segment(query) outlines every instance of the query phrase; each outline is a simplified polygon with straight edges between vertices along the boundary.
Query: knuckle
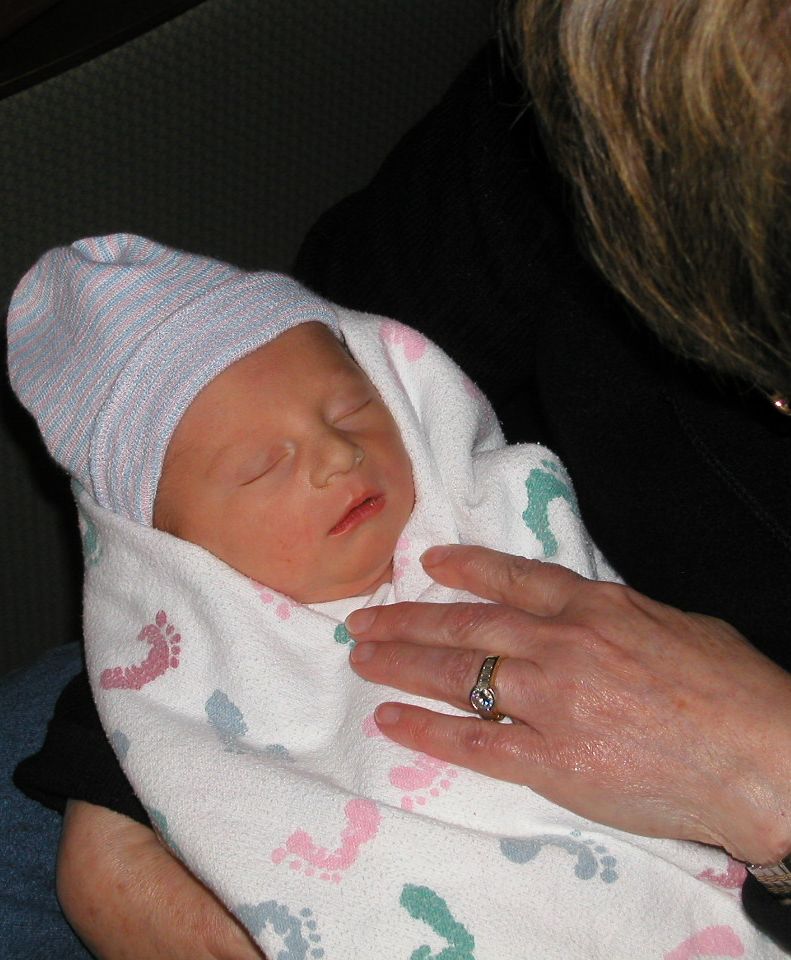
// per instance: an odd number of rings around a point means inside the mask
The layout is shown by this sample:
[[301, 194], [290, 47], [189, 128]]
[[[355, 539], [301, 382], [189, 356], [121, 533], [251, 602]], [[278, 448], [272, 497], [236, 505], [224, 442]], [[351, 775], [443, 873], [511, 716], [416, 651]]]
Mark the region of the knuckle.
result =
[[445, 678], [448, 685], [447, 692], [457, 696], [460, 690], [463, 700], [471, 688], [478, 674], [482, 660], [481, 655], [474, 650], [453, 650], [448, 652], [445, 673]]
[[473, 755], [489, 752], [492, 746], [493, 729], [496, 725], [477, 718], [470, 718], [459, 724], [458, 733], [458, 744], [462, 756]]
[[385, 635], [396, 636], [406, 633], [409, 629], [416, 612], [416, 604], [411, 602], [401, 602], [390, 605], [386, 605], [376, 608], [376, 615], [373, 627], [369, 628], [371, 633], [375, 631], [378, 636]]
[[571, 587], [581, 578], [571, 570], [558, 564], [538, 559], [530, 559], [518, 556], [511, 556], [506, 559], [503, 578], [500, 585], [502, 596], [513, 605], [519, 607], [526, 603], [533, 612], [545, 612], [564, 606], [566, 597]]
[[517, 593], [523, 590], [527, 581], [537, 568], [541, 567], [541, 562], [537, 560], [514, 555], [507, 555], [504, 570], [504, 585], [508, 592]]
[[602, 605], [618, 607], [632, 606], [631, 591], [625, 585], [606, 581], [599, 581], [597, 584], [597, 593], [599, 601]]
[[463, 634], [473, 634], [479, 630], [487, 616], [487, 604], [457, 603], [448, 605], [442, 615], [442, 630], [450, 638], [456, 638]]
[[636, 607], [633, 591], [621, 584], [598, 581], [587, 581], [576, 612], [579, 624], [586, 629], [589, 642], [599, 641], [603, 640], [607, 625], [631, 616]]
[[[616, 649], [613, 643], [604, 632], [593, 626], [580, 628], [577, 638], [577, 648], [587, 665], [612, 663]], [[583, 677], [579, 675], [569, 678], [570, 688], [579, 691], [583, 689]]]

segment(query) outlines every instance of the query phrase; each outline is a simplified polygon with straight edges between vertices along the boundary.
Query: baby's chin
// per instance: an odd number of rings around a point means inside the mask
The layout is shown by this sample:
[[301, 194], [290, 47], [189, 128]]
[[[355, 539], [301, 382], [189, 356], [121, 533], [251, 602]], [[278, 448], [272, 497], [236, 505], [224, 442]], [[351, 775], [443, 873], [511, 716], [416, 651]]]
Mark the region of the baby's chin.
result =
[[307, 605], [329, 602], [354, 597], [372, 595], [378, 588], [384, 584], [392, 582], [393, 570], [392, 558], [383, 568], [374, 575], [362, 576], [357, 579], [330, 584], [317, 584], [291, 591], [268, 585], [273, 589], [288, 596], [298, 603]]

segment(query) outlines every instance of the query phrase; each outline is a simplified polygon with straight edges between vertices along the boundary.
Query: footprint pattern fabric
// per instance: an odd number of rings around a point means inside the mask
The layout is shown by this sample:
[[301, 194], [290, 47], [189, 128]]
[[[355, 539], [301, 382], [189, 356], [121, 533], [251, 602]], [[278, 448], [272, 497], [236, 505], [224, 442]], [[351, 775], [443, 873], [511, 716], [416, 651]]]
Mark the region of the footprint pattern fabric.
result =
[[140, 662], [125, 666], [115, 666], [102, 671], [99, 682], [103, 689], [130, 689], [139, 690], [147, 684], [152, 682], [169, 670], [179, 667], [181, 648], [181, 636], [168, 621], [166, 611], [160, 610], [154, 615], [153, 622], [145, 624], [137, 635], [137, 640], [148, 645], [150, 649], [147, 654]]
[[401, 904], [411, 917], [426, 924], [445, 944], [438, 953], [434, 953], [429, 945], [423, 945], [412, 953], [410, 960], [475, 960], [475, 939], [464, 926], [455, 919], [447, 904], [437, 892], [427, 887], [408, 884], [403, 887], [400, 899]]
[[321, 935], [318, 931], [318, 925], [310, 908], [304, 907], [293, 914], [286, 905], [270, 899], [253, 905], [241, 905], [237, 911], [237, 917], [257, 939], [276, 940], [278, 952], [269, 954], [280, 960], [321, 960], [327, 956], [321, 944]]
[[[341, 621], [360, 601], [308, 608], [239, 574], [204, 550], [104, 511], [77, 489], [86, 558], [85, 618], [87, 663], [100, 715], [119, 758], [164, 842], [222, 899], [272, 960], [635, 960], [687, 960], [696, 957], [738, 956], [774, 960], [782, 954], [752, 930], [740, 911], [733, 865], [715, 849], [629, 836], [572, 815], [522, 787], [495, 781], [403, 748], [381, 736], [372, 718], [376, 705], [393, 694], [359, 680], [347, 663], [352, 642]], [[587, 578], [616, 578], [584, 529], [570, 477], [546, 447], [506, 445], [489, 405], [452, 362], [424, 337], [391, 321], [338, 311], [345, 340], [394, 413], [413, 464], [418, 501], [396, 552], [393, 581], [366, 600], [370, 605], [408, 600], [450, 602], [461, 596], [428, 580], [417, 559], [432, 543], [471, 542], [568, 565]]]
[[523, 513], [522, 517], [527, 527], [534, 533], [542, 548], [544, 557], [549, 558], [554, 557], [558, 549], [558, 540], [553, 532], [550, 520], [550, 508], [553, 502], [560, 499], [564, 500], [576, 516], [580, 516], [576, 498], [570, 485], [562, 476], [559, 464], [550, 460], [542, 460], [540, 467], [532, 469], [525, 483], [528, 501], [528, 506]]
[[516, 838], [504, 838], [500, 840], [500, 849], [503, 855], [513, 863], [524, 864], [536, 860], [542, 849], [552, 847], [567, 851], [572, 859], [574, 875], [581, 880], [589, 880], [597, 877], [604, 883], [614, 883], [618, 878], [617, 867], [617, 859], [609, 853], [608, 848], [591, 839], [584, 839], [579, 831], [573, 831], [569, 837], [550, 834]]

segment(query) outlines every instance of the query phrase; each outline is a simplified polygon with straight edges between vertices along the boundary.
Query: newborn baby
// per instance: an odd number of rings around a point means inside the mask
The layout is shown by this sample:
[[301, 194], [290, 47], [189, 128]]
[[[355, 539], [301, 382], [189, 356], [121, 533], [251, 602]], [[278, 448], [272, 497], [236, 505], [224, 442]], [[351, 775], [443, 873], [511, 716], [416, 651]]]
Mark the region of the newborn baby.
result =
[[395, 547], [415, 504], [411, 465], [395, 422], [372, 384], [327, 326], [308, 321], [233, 364], [209, 383], [192, 401], [169, 442], [153, 514], [154, 526], [206, 548], [238, 571], [303, 604], [372, 594], [376, 588], [391, 581]]
[[8, 317], [9, 367], [14, 388], [36, 418], [51, 453], [72, 474], [84, 540], [86, 660], [100, 715], [114, 749], [164, 843], [229, 906], [270, 958], [504, 960], [512, 957], [615, 958], [690, 956], [695, 951], [768, 958], [782, 955], [745, 921], [728, 880], [734, 871], [723, 852], [693, 844], [636, 837], [587, 821], [514, 784], [501, 783], [409, 751], [379, 736], [372, 714], [383, 693], [350, 671], [344, 618], [358, 606], [405, 600], [452, 602], [459, 594], [430, 581], [418, 558], [436, 543], [473, 543], [561, 563], [590, 578], [615, 578], [583, 528], [570, 480], [555, 456], [538, 445], [507, 446], [487, 400], [439, 348], [401, 324], [333, 306], [284, 276], [244, 271], [129, 235], [87, 239], [44, 255], [17, 287]]

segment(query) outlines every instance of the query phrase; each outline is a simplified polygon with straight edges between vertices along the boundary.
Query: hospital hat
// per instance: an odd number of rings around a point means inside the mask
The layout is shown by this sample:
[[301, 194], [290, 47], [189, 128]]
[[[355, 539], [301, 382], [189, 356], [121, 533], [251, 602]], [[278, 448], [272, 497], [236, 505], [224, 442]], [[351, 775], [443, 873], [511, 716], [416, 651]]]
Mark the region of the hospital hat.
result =
[[287, 276], [269, 272], [247, 272], [217, 260], [172, 249], [134, 234], [118, 234], [84, 239], [49, 251], [25, 274], [13, 294], [7, 321], [9, 375], [15, 393], [36, 419], [50, 453], [102, 506], [148, 526], [152, 523], [154, 501], [168, 442], [191, 401], [206, 384], [236, 361], [295, 326], [310, 321], [322, 322], [339, 336], [337, 319], [331, 305]]

